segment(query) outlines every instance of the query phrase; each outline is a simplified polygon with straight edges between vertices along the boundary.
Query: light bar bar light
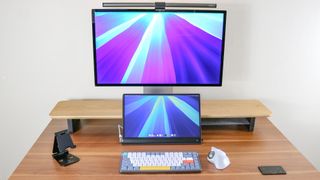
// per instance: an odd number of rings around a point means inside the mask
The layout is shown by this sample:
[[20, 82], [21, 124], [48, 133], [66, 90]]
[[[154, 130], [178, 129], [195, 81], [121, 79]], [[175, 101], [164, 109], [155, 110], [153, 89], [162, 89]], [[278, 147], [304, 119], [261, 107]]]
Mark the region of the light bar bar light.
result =
[[102, 2], [102, 7], [153, 7], [156, 9], [165, 9], [165, 7], [169, 7], [186, 8], [216, 8], [217, 6], [217, 4], [213, 3], [167, 3], [163, 2], [147, 3], [132, 3], [122, 2], [116, 3], [104, 2], [103, 4]]

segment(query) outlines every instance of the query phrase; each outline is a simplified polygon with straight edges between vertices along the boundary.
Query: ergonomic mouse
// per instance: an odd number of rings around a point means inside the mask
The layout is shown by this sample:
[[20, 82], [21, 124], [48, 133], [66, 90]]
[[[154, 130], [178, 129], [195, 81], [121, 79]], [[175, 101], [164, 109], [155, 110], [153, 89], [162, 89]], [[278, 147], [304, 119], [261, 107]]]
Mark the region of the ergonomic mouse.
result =
[[223, 169], [230, 165], [230, 161], [227, 155], [226, 154], [226, 153], [219, 149], [214, 147], [212, 147], [210, 152], [208, 154], [207, 159], [210, 163], [214, 164], [217, 169]]

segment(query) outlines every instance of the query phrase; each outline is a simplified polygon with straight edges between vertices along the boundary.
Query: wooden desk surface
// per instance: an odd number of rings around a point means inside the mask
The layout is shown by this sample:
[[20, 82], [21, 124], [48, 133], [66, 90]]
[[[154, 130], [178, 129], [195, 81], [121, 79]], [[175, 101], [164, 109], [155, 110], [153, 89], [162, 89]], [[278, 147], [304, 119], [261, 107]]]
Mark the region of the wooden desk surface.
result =
[[[58, 102], [57, 104], [50, 113], [50, 117], [53, 119], [107, 119], [116, 118], [114, 119], [122, 118], [122, 104], [121, 100], [67, 100]], [[271, 115], [271, 111], [266, 108], [260, 101], [256, 100], [201, 100], [201, 116], [204, 118], [231, 118], [254, 117], [267, 117]]]
[[[74, 142], [78, 147], [69, 151], [81, 158], [80, 162], [66, 167], [61, 167], [51, 156], [54, 132], [65, 129], [67, 126], [65, 121], [51, 121], [50, 123], [14, 172], [10, 178], [13, 179], [31, 179], [35, 180], [40, 179], [116, 179], [135, 179], [139, 180], [146, 179], [213, 179], [217, 180], [236, 179], [306, 179], [320, 179], [320, 174], [290, 143], [275, 127], [267, 118], [260, 118], [256, 123], [256, 128], [252, 133], [238, 127], [221, 127], [207, 128], [203, 130], [203, 136], [204, 142], [200, 145], [122, 145], [118, 143], [117, 129], [117, 125], [120, 120], [100, 121], [102, 120], [89, 120], [82, 122], [87, 124], [80, 130], [72, 135]], [[119, 174], [120, 154], [121, 151], [196, 151], [200, 153], [200, 159], [203, 170], [201, 174], [145, 174], [125, 175]], [[206, 156], [211, 146], [215, 146], [225, 151], [228, 155], [232, 164], [224, 170], [218, 170], [206, 161]], [[256, 167], [260, 165], [283, 165], [288, 175], [262, 176]]]

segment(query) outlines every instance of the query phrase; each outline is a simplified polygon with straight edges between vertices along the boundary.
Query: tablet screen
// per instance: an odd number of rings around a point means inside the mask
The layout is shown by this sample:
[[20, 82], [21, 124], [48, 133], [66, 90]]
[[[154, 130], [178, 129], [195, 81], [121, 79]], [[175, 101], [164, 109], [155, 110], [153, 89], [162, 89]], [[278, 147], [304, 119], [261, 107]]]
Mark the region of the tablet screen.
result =
[[200, 116], [200, 94], [185, 94], [163, 95], [130, 94], [125, 94], [123, 101], [123, 116], [124, 134], [124, 138], [135, 139], [156, 139], [169, 140], [186, 139], [190, 138], [192, 139], [201, 137]]

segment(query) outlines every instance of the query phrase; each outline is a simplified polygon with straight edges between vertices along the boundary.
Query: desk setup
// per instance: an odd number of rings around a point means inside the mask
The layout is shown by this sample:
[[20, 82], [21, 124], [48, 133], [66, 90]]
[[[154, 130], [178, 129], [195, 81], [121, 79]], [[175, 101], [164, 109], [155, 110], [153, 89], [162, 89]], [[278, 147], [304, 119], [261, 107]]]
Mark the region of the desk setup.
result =
[[[201, 111], [202, 117], [208, 118], [212, 121], [237, 117], [256, 118], [254, 131], [248, 131], [247, 125], [202, 126], [202, 143], [183, 145], [179, 144], [123, 145], [119, 142], [117, 125], [121, 122], [121, 100], [69, 100], [58, 102], [50, 114], [52, 120], [37, 140], [9, 179], [126, 179], [192, 179], [196, 178], [205, 179], [304, 179], [320, 179], [320, 174], [303, 156], [277, 129], [266, 117], [272, 114], [263, 104], [256, 100], [206, 100], [201, 102]], [[190, 151], [198, 153], [202, 169], [201, 173], [194, 173], [190, 174], [182, 173], [166, 174], [162, 173], [150, 174], [120, 174], [119, 169], [121, 161], [120, 154], [128, 151], [151, 151], [165, 152], [170, 151]], [[78, 146], [74, 149], [70, 149], [71, 153], [76, 155], [82, 160], [69, 166], [61, 166], [51, 157], [54, 136], [55, 132], [68, 128], [66, 120], [81, 119], [81, 127], [71, 135], [74, 143]], [[226, 169], [219, 170], [207, 160], [207, 156], [212, 146], [222, 149], [228, 156], [231, 163]], [[286, 171], [287, 175], [262, 176], [257, 167], [263, 165], [281, 165]]]
[[[272, 113], [258, 100], [200, 100], [200, 94], [173, 94], [173, 87], [178, 86], [207, 87], [222, 86], [224, 48], [227, 10], [213, 10], [217, 4], [193, 3], [124, 3], [112, 2], [103, 4], [103, 9], [92, 9], [92, 22], [95, 86], [142, 86], [145, 94], [125, 94], [122, 100], [70, 100], [58, 102], [50, 113], [51, 121], [11, 176], [11, 179], [139, 179], [217, 179], [320, 179], [320, 174], [275, 127], [267, 118]], [[277, 174], [268, 177], [261, 174]], [[71, 147], [70, 154], [65, 149]]]

